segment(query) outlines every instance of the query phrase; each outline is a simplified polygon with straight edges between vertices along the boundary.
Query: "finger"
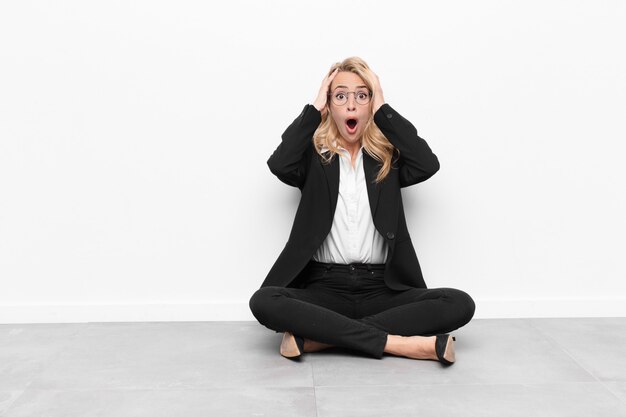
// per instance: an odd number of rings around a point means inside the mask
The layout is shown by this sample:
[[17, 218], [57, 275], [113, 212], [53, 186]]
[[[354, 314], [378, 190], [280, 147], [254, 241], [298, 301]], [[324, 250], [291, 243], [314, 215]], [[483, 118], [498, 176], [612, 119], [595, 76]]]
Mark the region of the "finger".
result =
[[327, 91], [329, 90], [333, 80], [337, 74], [339, 69], [338, 68], [330, 74], [327, 78], [325, 84], [324, 82], [324, 87]]
[[328, 78], [329, 83], [334, 79], [339, 70], [339, 68], [336, 68], [332, 73], [328, 75], [327, 80]]
[[378, 76], [378, 75], [373, 72], [371, 72], [373, 76], [372, 79], [372, 80], [374, 83], [374, 87], [378, 89], [382, 88], [381, 87], [380, 80]]

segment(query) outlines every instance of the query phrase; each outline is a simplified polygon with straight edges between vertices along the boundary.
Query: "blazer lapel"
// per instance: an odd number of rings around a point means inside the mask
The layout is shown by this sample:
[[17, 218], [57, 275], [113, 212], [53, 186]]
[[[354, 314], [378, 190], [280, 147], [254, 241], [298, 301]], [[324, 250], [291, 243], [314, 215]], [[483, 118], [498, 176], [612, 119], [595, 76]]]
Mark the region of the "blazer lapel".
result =
[[[375, 181], [378, 171], [378, 162], [363, 150], [363, 164], [369, 201], [372, 217], [375, 216], [379, 198], [380, 190], [380, 185], [375, 183]], [[325, 164], [320, 158], [320, 164], [322, 165], [327, 181], [329, 192], [331, 213], [334, 214], [338, 198], [339, 188], [339, 182], [340, 168], [338, 159], [340, 155], [335, 155], [329, 164]]]
[[366, 182], [370, 206], [373, 218], [375, 217], [380, 191], [380, 185], [375, 182], [376, 177], [378, 172], [378, 162], [366, 152], [363, 149], [363, 160]]
[[339, 180], [340, 168], [338, 158], [340, 157], [336, 154], [332, 159], [330, 163], [324, 163], [321, 158], [319, 159], [325, 173], [327, 181], [330, 199], [330, 206], [331, 220], [335, 210], [337, 204], [339, 189]]

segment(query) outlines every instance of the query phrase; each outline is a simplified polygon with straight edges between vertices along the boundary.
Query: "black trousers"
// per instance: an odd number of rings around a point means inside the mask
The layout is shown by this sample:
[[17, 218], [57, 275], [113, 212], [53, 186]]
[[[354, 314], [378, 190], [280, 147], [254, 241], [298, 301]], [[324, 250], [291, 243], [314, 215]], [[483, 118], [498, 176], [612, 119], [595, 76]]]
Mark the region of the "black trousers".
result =
[[403, 291], [389, 289], [384, 282], [384, 265], [360, 264], [327, 264], [311, 261], [306, 268], [302, 288], [263, 287], [256, 291], [250, 299], [251, 311], [260, 323], [277, 332], [289, 331], [297, 336], [340, 347], [362, 351], [377, 358], [382, 358], [388, 334], [408, 336], [415, 335], [432, 335], [450, 332], [468, 323], [474, 315], [475, 305], [471, 297], [463, 291], [451, 288], [415, 288]]

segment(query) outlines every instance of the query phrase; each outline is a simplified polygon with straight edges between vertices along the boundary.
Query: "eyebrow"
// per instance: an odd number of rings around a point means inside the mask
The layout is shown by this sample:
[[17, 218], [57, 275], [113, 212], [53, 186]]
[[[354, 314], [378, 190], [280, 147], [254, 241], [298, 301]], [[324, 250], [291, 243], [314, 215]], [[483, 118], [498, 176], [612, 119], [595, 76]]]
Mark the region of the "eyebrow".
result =
[[[336, 90], [338, 88], [348, 88], [348, 86], [343, 85], [339, 85], [337, 86], [332, 90]], [[357, 89], [362, 88], [367, 88], [367, 86], [365, 85], [362, 85], [354, 87]]]

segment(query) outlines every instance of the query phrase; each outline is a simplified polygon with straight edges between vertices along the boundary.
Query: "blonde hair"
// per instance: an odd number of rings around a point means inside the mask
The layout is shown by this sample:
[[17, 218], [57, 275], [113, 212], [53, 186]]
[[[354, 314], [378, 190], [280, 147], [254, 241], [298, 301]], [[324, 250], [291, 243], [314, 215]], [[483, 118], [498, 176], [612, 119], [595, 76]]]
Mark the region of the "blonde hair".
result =
[[[364, 129], [361, 139], [363, 148], [367, 153], [381, 164], [378, 174], [376, 178], [376, 183], [381, 182], [388, 174], [393, 164], [394, 147], [375, 124], [372, 115], [369, 119]], [[339, 146], [341, 139], [339, 131], [333, 119], [330, 114], [329, 101], [326, 104], [326, 111], [322, 118], [321, 122], [313, 136], [313, 142], [317, 153], [321, 156], [324, 163], [330, 163], [335, 154], [340, 154]], [[339, 63], [334, 64], [329, 71], [329, 76], [335, 69], [339, 68], [339, 72], [348, 71], [356, 74], [361, 78], [369, 90], [373, 93], [373, 83], [370, 77], [369, 66], [360, 57], [350, 57]], [[373, 106], [373, 100], [370, 100], [369, 107]]]

